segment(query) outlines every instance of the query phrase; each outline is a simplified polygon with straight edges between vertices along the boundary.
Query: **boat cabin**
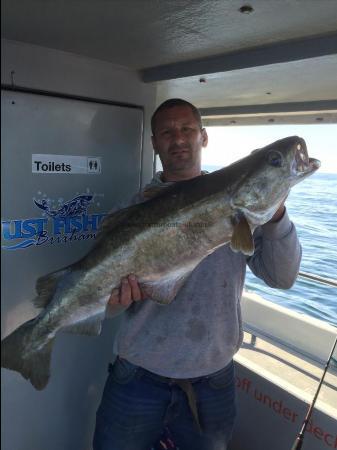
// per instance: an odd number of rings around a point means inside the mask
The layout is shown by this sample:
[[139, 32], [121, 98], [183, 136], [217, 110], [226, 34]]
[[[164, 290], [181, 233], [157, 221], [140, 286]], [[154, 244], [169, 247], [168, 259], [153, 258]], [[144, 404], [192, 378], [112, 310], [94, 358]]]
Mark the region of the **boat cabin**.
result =
[[[85, 254], [92, 244], [101, 221], [111, 209], [121, 207], [152, 178], [157, 162], [151, 143], [150, 116], [160, 103], [169, 98], [184, 98], [200, 108], [205, 127], [289, 123], [308, 124], [337, 122], [337, 2], [333, 0], [284, 1], [162, 0], [62, 1], [2, 0], [1, 126], [2, 139], [2, 338], [38, 313], [31, 300], [35, 297], [35, 282], [38, 277], [70, 264]], [[337, 331], [336, 327], [270, 302], [255, 293], [244, 292], [242, 303], [245, 334], [243, 346], [235, 357], [239, 414], [230, 450], [290, 450], [315, 393]], [[96, 413], [106, 378], [108, 363], [113, 359], [112, 346], [119, 319], [106, 319], [100, 337], [60, 333], [56, 338], [51, 365], [51, 379], [45, 390], [37, 391], [17, 372], [2, 369], [2, 449], [10, 450], [90, 450]], [[331, 363], [306, 432], [303, 450], [328, 450], [337, 448], [337, 371]]]

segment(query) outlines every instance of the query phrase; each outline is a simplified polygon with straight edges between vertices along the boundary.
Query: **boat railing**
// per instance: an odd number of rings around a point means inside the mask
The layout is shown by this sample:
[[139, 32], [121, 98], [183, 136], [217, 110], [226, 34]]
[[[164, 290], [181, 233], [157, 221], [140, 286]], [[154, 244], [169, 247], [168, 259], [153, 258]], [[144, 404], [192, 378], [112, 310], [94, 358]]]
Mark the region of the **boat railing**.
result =
[[[278, 338], [273, 335], [264, 332], [252, 326], [244, 324], [244, 331], [251, 335], [251, 339], [248, 346], [254, 348], [257, 340], [257, 338], [263, 339], [265, 341], [276, 346], [285, 351], [295, 354], [299, 355], [308, 362], [315, 363], [320, 366], [324, 366], [326, 360], [313, 355], [310, 353], [305, 351]], [[337, 373], [337, 362], [336, 358], [332, 358], [333, 362], [331, 366], [332, 371]], [[242, 347], [247, 347], [244, 343]]]
[[[260, 338], [285, 350], [294, 353], [300, 354], [305, 359], [323, 366], [326, 361], [324, 357], [320, 357], [316, 352], [311, 353], [310, 348], [306, 350], [295, 344], [293, 339], [289, 339], [281, 332], [279, 337], [276, 328], [274, 335], [272, 327], [266, 330], [263, 329], [263, 323], [260, 321], [255, 319], [254, 315], [244, 318], [243, 323], [243, 327], [244, 331], [251, 335], [249, 346], [255, 347], [257, 338]], [[315, 283], [320, 283], [337, 288], [337, 281], [332, 279], [301, 271], [298, 275], [302, 278], [307, 279]], [[279, 316], [278, 322], [284, 322], [288, 309], [274, 304], [268, 306], [270, 303], [263, 300], [265, 305], [265, 311], [270, 310], [275, 308], [275, 317]], [[337, 333], [337, 329], [332, 325], [327, 325], [331, 331], [327, 332], [333, 340]], [[302, 316], [304, 321], [307, 321], [306, 316], [289, 310], [289, 315], [298, 316], [296, 320], [300, 321]], [[332, 367], [335, 372], [337, 367], [334, 363]]]
[[334, 287], [337, 287], [337, 280], [332, 280], [334, 279], [324, 277], [309, 273], [300, 271], [298, 274], [301, 278], [303, 278], [318, 282], [324, 284]]

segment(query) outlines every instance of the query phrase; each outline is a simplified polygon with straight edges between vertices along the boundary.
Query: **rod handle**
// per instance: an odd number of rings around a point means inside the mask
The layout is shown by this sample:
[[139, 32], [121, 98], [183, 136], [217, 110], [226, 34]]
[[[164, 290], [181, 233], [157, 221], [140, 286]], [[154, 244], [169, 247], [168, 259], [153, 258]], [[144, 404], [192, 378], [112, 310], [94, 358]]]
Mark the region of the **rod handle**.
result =
[[303, 436], [298, 436], [295, 441], [292, 447], [291, 446], [291, 450], [301, 450], [303, 442]]

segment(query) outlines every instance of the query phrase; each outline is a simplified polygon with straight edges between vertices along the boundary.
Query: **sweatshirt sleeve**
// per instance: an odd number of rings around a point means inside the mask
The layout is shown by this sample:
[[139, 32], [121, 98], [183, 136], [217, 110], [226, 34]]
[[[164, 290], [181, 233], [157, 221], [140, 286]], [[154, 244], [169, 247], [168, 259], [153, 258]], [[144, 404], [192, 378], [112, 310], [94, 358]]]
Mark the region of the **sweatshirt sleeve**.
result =
[[247, 262], [250, 268], [255, 275], [260, 278], [269, 286], [274, 288], [287, 289], [291, 288], [295, 281], [299, 270], [302, 253], [301, 246], [299, 242], [294, 224], [290, 220], [286, 210], [283, 216], [279, 221], [273, 223], [269, 222], [257, 228], [254, 233], [255, 252], [251, 257], [247, 258]]

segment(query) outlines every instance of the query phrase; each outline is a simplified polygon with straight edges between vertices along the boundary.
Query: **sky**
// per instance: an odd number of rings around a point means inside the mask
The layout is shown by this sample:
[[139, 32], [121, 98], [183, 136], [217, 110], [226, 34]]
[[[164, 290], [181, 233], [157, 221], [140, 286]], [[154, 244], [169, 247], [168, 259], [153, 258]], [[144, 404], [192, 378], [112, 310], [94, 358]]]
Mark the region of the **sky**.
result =
[[258, 126], [206, 127], [209, 138], [209, 142], [207, 148], [203, 149], [202, 160], [202, 165], [214, 165], [225, 166], [246, 155], [256, 148], [260, 148], [284, 137], [296, 135], [302, 137], [306, 142], [309, 156], [321, 160], [321, 165], [320, 172], [337, 173], [337, 124], [316, 124], [312, 125], [274, 125]]

